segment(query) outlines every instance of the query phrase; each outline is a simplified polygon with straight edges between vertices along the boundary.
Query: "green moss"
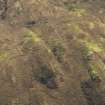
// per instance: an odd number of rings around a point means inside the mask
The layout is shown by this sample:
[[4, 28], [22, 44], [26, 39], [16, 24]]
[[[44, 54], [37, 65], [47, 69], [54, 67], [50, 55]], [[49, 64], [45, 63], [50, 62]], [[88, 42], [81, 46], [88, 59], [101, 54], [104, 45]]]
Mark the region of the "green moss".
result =
[[93, 41], [91, 41], [81, 40], [81, 41], [84, 45], [87, 52], [87, 53], [94, 52], [99, 53], [104, 51], [104, 48], [100, 45], [101, 44]]
[[24, 37], [25, 37], [25, 40], [26, 42], [31, 41], [33, 43], [37, 43], [41, 41], [41, 40], [40, 36], [39, 38], [37, 34], [29, 30], [27, 30]]
[[30, 30], [26, 29], [24, 33], [22, 44], [23, 44], [24, 50], [26, 52], [32, 51], [33, 47], [35, 47], [37, 45], [41, 44], [42, 42], [41, 38], [35, 33]]
[[92, 80], [99, 79], [98, 70], [97, 66], [94, 65], [96, 64], [92, 64], [88, 62], [90, 67], [90, 70], [88, 71], [90, 76]]
[[94, 54], [97, 56], [96, 54], [100, 54], [100, 53], [104, 52], [104, 49], [102, 45], [98, 42], [96, 42], [92, 40], [85, 40], [87, 39], [82, 40], [84, 39], [80, 40], [80, 42], [83, 46], [84, 48], [83, 49], [84, 53], [83, 51], [84, 54], [83, 54], [85, 58], [85, 60], [87, 64], [88, 68], [88, 72], [92, 80], [99, 79], [100, 78], [98, 74], [99, 72], [99, 70], [103, 69], [98, 66], [100, 65], [96, 65], [101, 62], [95, 61], [97, 59], [93, 59]]

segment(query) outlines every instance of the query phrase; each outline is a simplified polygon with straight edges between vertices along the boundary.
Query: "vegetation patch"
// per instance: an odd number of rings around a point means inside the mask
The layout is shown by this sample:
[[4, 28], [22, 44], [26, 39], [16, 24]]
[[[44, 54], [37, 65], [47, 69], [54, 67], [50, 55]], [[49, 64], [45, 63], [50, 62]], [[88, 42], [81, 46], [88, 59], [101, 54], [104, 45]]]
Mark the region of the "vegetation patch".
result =
[[47, 86], [48, 88], [53, 89], [57, 88], [57, 85], [55, 79], [56, 77], [53, 71], [49, 69], [46, 65], [40, 66], [40, 69], [39, 69], [37, 74], [35, 74], [35, 79], [39, 81], [41, 83]]
[[72, 27], [73, 32], [80, 33], [84, 33], [82, 29], [80, 28], [78, 24], [71, 24], [71, 29]]
[[81, 40], [80, 40], [84, 45], [86, 48], [87, 53], [89, 53], [94, 52], [99, 53], [104, 51], [104, 48], [99, 44], [101, 43], [97, 43], [93, 41]]
[[81, 8], [77, 5], [72, 3], [73, 4], [65, 2], [64, 3], [65, 8], [69, 10], [70, 11], [77, 11], [75, 10], [79, 9]]
[[56, 46], [54, 46], [52, 50], [53, 54], [56, 56], [58, 61], [61, 62], [62, 60], [63, 54], [64, 56], [65, 49], [60, 45]]
[[76, 5], [75, 4], [71, 4], [65, 3], [64, 4], [67, 10], [68, 9], [70, 11], [76, 11], [74, 10], [78, 9]]
[[51, 50], [48, 50], [52, 52], [59, 62], [62, 62], [64, 54], [65, 54], [65, 48], [64, 48], [62, 40], [58, 39], [54, 39], [50, 42], [50, 46]]
[[103, 88], [100, 84], [100, 82], [94, 81], [93, 83], [93, 81], [89, 79], [90, 80], [88, 80], [81, 82], [81, 88], [83, 92], [85, 97], [86, 97], [88, 105], [104, 105], [105, 102], [103, 94]]
[[83, 7], [82, 9], [81, 6], [76, 4], [71, 3], [73, 4], [68, 3], [64, 3], [65, 8], [69, 11], [75, 15], [79, 17], [86, 15], [86, 11]]
[[41, 38], [35, 33], [29, 30], [26, 30], [25, 33], [25, 35], [24, 35], [22, 43], [23, 43], [24, 50], [29, 51], [27, 50], [32, 50], [34, 46], [34, 45], [42, 43], [41, 42]]
[[28, 30], [25, 36], [25, 41], [27, 42], [28, 41], [32, 41], [30, 42], [36, 43], [41, 41], [41, 37], [40, 39], [37, 34], [33, 32]]
[[[80, 39], [83, 39], [85, 37], [90, 37], [89, 33], [83, 30], [79, 24], [77, 23], [70, 23], [72, 24], [68, 24], [68, 26], [71, 32], [73, 32], [74, 35], [75, 33], [74, 38], [75, 36], [77, 40]], [[82, 35], [84, 36], [80, 38], [80, 34], [81, 35]], [[77, 38], [78, 38], [79, 39], [77, 39]], [[77, 35], [77, 36], [76, 36], [76, 35]], [[79, 36], [78, 36], [78, 35], [79, 35]]]
[[96, 66], [98, 65], [94, 64], [88, 62], [90, 67], [89, 74], [92, 80], [100, 80], [100, 79], [98, 72], [98, 68], [100, 68]]
[[96, 54], [100, 54], [98, 53], [104, 52], [104, 48], [99, 44], [101, 43], [95, 43], [97, 42], [86, 40], [87, 39], [83, 40], [80, 40], [80, 41], [82, 44], [84, 48], [83, 47], [83, 51], [84, 55], [83, 53], [86, 63], [87, 63], [88, 71], [89, 74], [92, 80], [94, 80], [98, 79], [99, 81], [100, 78], [98, 74], [98, 70], [100, 70], [100, 69], [99, 65], [96, 64], [99, 64], [95, 62], [93, 56]]
[[71, 12], [73, 15], [79, 17], [87, 15], [86, 14], [86, 10], [84, 9], [76, 9], [76, 10]]
[[6, 52], [0, 52], [0, 60], [6, 60], [8, 57], [8, 53]]

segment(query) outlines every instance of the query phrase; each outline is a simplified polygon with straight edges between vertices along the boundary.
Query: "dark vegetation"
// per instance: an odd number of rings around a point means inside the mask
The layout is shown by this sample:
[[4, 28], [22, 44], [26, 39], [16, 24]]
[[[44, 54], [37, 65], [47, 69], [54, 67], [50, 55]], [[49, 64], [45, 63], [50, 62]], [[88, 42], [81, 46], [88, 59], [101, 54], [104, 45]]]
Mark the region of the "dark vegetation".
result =
[[88, 80], [81, 83], [82, 92], [83, 91], [85, 96], [87, 100], [88, 105], [105, 105], [104, 93], [105, 91], [102, 90], [102, 87], [100, 87], [100, 82], [96, 81]]
[[8, 0], [0, 0], [0, 18], [3, 19], [7, 16], [6, 15], [8, 7]]
[[39, 71], [38, 69], [38, 71], [40, 72], [35, 75], [35, 79], [39, 81], [41, 83], [45, 85], [49, 88], [52, 89], [56, 89], [57, 88], [57, 84], [55, 79], [56, 77], [54, 73], [46, 66], [41, 66]]

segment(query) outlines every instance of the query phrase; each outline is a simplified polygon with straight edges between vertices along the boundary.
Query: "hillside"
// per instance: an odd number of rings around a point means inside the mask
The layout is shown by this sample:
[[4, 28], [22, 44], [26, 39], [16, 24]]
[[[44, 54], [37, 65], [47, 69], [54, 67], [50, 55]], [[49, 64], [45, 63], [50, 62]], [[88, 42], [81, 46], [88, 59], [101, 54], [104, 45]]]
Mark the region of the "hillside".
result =
[[0, 0], [0, 105], [104, 105], [105, 103], [105, 55], [105, 0]]

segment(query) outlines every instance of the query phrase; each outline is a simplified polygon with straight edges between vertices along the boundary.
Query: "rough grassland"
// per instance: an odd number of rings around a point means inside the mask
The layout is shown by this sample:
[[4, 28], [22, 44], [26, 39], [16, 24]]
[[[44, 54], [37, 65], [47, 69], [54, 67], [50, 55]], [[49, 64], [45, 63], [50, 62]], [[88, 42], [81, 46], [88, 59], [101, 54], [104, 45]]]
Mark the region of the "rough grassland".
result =
[[104, 105], [105, 103], [105, 1], [103, 0], [40, 0], [8, 0], [8, 2], [5, 0], [0, 0], [0, 63], [0, 105]]

